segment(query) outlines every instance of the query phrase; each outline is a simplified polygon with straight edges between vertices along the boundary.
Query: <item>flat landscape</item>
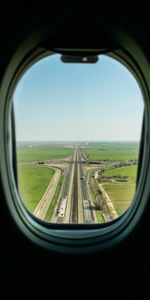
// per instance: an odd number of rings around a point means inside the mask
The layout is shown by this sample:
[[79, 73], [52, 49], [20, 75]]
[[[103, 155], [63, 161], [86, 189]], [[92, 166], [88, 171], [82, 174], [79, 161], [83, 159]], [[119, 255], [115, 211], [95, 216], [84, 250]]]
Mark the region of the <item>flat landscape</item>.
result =
[[88, 143], [85, 148], [84, 146], [83, 148], [86, 155], [90, 160], [100, 161], [104, 160], [113, 161], [123, 161], [137, 159], [138, 155], [139, 147], [138, 143], [134, 142], [104, 142], [102, 143]]
[[46, 144], [44, 143], [43, 145], [39, 143], [40, 144], [32, 143], [28, 143], [30, 144], [21, 143], [23, 144], [19, 144], [17, 148], [17, 158], [18, 162], [34, 162], [42, 160], [42, 161], [49, 160], [58, 159], [62, 159], [72, 154], [73, 151], [74, 150], [68, 147], [56, 146], [52, 144]]
[[47, 222], [58, 223], [100, 223], [109, 222], [125, 212], [130, 205], [134, 197], [136, 185], [136, 179], [138, 162], [139, 144], [135, 142], [66, 142], [56, 143], [48, 142], [26, 142], [17, 144], [17, 151], [18, 173], [19, 192], [22, 200], [27, 209], [37, 217]]

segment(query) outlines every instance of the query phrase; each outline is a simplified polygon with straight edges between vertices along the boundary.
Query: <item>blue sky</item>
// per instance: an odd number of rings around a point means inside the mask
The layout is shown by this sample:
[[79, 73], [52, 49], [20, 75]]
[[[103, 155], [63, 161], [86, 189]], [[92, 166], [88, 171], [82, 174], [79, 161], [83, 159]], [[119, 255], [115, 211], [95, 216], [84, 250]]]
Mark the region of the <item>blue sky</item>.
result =
[[139, 87], [136, 81], [129, 71], [121, 64], [113, 59], [103, 55], [99, 57], [98, 63], [94, 64], [66, 64], [60, 61], [60, 55], [56, 54], [45, 58], [33, 65], [22, 77], [14, 93], [13, 99], [15, 108], [16, 130], [17, 141], [86, 141], [108, 141], [112, 140], [123, 141], [125, 140], [130, 141], [140, 139], [143, 110], [143, 98]]

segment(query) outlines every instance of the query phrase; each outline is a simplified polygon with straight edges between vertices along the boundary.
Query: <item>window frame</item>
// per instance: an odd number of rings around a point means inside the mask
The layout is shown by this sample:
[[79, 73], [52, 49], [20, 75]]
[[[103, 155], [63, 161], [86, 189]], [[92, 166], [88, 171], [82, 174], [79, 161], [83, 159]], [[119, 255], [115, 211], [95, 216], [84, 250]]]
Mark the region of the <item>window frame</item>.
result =
[[[94, 224], [90, 225], [84, 224], [50, 224], [37, 219], [32, 214], [28, 212], [19, 198], [15, 181], [14, 174], [15, 156], [13, 156], [13, 162], [10, 160], [12, 148], [12, 139], [14, 142], [14, 129], [12, 133], [12, 125], [9, 118], [12, 107], [10, 101], [14, 89], [17, 84], [19, 79], [30, 66], [39, 59], [49, 54], [54, 51], [55, 47], [50, 48], [53, 50], [46, 50], [42, 47], [34, 47], [25, 42], [26, 46], [24, 50], [24, 43], [15, 54], [10, 64], [4, 77], [1, 92], [2, 103], [1, 118], [1, 134], [3, 142], [1, 144], [1, 164], [2, 180], [6, 199], [8, 207], [14, 220], [22, 232], [31, 240], [36, 244], [44, 248], [60, 252], [78, 253], [93, 252], [102, 250], [114, 246], [130, 234], [134, 229], [142, 216], [148, 200], [149, 195], [148, 182], [148, 178], [150, 178], [150, 169], [148, 161], [150, 151], [150, 144], [148, 139], [149, 135], [148, 131], [150, 120], [149, 91], [148, 86], [148, 77], [149, 71], [146, 67], [146, 74], [142, 73], [147, 62], [146, 58], [137, 44], [129, 37], [125, 35], [124, 41], [121, 34], [120, 38], [116, 38], [118, 44], [119, 39], [120, 48], [106, 54], [115, 58], [127, 67], [137, 80], [141, 89], [145, 103], [145, 114], [143, 126], [143, 130], [141, 139], [142, 143], [140, 148], [140, 175], [138, 175], [138, 183], [135, 198], [128, 210], [122, 216], [111, 222], [104, 224]], [[101, 52], [101, 49], [82, 49], [78, 48], [72, 50], [76, 53], [81, 52]], [[129, 42], [130, 47], [127, 48], [126, 37]], [[57, 48], [57, 51], [62, 51], [62, 48]], [[73, 51], [68, 48], [64, 51]]]

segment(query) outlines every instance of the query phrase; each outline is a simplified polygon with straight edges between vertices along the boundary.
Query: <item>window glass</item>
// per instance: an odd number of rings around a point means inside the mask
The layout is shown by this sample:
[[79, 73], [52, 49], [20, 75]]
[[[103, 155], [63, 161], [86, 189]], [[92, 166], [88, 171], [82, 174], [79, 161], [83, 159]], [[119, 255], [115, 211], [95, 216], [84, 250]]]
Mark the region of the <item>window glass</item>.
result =
[[103, 223], [111, 221], [117, 218], [127, 210], [134, 198], [136, 185], [136, 180], [143, 113], [143, 100], [141, 92], [136, 80], [126, 67], [114, 59], [101, 54], [97, 63], [66, 63], [61, 61], [59, 54], [54, 54], [40, 60], [27, 70], [19, 82], [14, 92], [13, 99], [16, 133], [16, 148], [18, 183], [18, 190], [21, 200], [29, 211], [38, 218], [53, 223]]

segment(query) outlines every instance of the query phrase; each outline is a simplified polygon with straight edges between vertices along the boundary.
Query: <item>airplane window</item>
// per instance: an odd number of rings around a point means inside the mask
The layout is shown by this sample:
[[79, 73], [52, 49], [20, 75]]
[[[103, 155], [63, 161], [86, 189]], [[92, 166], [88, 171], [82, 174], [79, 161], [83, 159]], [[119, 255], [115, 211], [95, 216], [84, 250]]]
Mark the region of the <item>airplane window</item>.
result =
[[107, 223], [116, 219], [127, 211], [133, 201], [136, 189], [137, 173], [139, 158], [139, 149], [144, 107], [142, 94], [139, 85], [128, 69], [115, 59], [105, 55], [100, 55], [98, 61], [89, 63], [85, 56], [82, 63], [74, 62], [65, 63], [61, 59], [61, 55], [53, 54], [39, 60], [26, 71], [20, 80], [13, 94], [13, 101], [15, 122], [17, 171], [18, 183], [18, 191], [21, 200], [27, 210], [37, 218], [46, 222], [53, 223], [94, 224]]

